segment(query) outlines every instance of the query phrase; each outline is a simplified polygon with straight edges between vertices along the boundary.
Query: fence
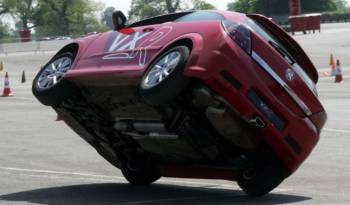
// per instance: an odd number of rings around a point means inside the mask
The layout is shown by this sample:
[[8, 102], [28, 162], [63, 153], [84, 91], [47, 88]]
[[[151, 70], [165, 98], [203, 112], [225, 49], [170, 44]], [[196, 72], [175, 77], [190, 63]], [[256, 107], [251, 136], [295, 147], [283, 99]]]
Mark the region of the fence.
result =
[[27, 52], [33, 52], [35, 53], [40, 52], [57, 51], [63, 47], [65, 45], [73, 41], [73, 39], [72, 38], [64, 37], [58, 37], [52, 38], [46, 37], [48, 38], [44, 38], [27, 42], [20, 42], [21, 38], [1, 39], [0, 44], [0, 54], [7, 55], [12, 53]]

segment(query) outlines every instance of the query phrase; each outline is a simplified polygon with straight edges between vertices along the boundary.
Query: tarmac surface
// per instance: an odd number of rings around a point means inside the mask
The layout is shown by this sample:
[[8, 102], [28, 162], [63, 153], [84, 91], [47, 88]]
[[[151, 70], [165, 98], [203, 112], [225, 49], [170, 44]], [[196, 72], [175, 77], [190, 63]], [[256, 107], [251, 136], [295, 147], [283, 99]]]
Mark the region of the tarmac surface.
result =
[[[11, 88], [16, 96], [9, 98], [0, 98], [0, 204], [43, 204], [47, 205], [94, 204], [105, 205], [132, 204], [309, 204], [350, 204], [350, 127], [350, 37], [350, 23], [345, 23], [323, 25], [321, 33], [304, 35], [298, 34], [294, 36], [301, 44], [321, 71], [329, 71], [329, 56], [331, 52], [341, 60], [342, 66], [345, 76], [345, 82], [340, 84], [333, 84], [334, 79], [329, 77], [321, 78], [318, 86], [320, 98], [329, 114], [329, 120], [322, 134], [320, 142], [312, 154], [297, 172], [280, 185], [275, 191], [263, 198], [252, 198], [245, 196], [234, 182], [211, 180], [196, 180], [163, 178], [155, 184], [146, 188], [137, 188], [129, 186], [123, 178], [119, 170], [110, 165], [62, 122], [55, 122], [56, 115], [52, 109], [41, 105], [34, 98], [31, 93], [31, 81], [38, 70], [53, 54], [52, 52], [40, 53], [26, 52], [5, 54], [0, 55], [0, 60], [3, 60], [10, 75]], [[20, 84], [22, 70], [26, 71], [27, 83]], [[0, 72], [0, 88], [3, 89], [4, 72]]]

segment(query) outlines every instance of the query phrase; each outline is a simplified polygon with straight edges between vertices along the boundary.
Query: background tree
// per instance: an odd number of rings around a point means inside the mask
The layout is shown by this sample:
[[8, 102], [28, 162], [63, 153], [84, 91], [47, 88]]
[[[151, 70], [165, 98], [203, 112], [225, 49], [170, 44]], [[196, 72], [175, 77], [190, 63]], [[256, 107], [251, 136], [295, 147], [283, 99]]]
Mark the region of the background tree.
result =
[[91, 32], [97, 32], [104, 31], [108, 30], [107, 26], [104, 25], [96, 14], [97, 13], [101, 13], [103, 9], [103, 5], [95, 2], [94, 0], [76, 0], [76, 1], [72, 8], [71, 12], [69, 16], [69, 21], [71, 25], [71, 30], [69, 31], [73, 34], [77, 34], [77, 35], [90, 33]]
[[192, 1], [193, 7], [193, 9], [196, 10], [209, 10], [216, 9], [214, 5], [213, 7], [213, 5], [202, 0], [194, 0]]
[[1, 42], [7, 41], [13, 34], [13, 32], [9, 24], [2, 21], [3, 20], [3, 16], [7, 14], [12, 14], [9, 12], [12, 12], [15, 4], [15, 1], [13, 0], [0, 0], [0, 16], [2, 17], [0, 20], [0, 36]]
[[14, 6], [16, 2], [13, 0], [0, 0], [0, 15], [2, 15], [10, 12], [11, 10]]
[[[172, 13], [176, 12], [179, 8], [180, 4], [180, 0], [165, 0], [166, 6], [168, 13]], [[161, 1], [158, 3], [162, 3]]]
[[338, 10], [343, 10], [349, 7], [348, 2], [345, 0], [335, 0], [335, 3]]
[[129, 18], [131, 21], [135, 21], [143, 19], [148, 18], [162, 14], [169, 13], [171, 13], [179, 9], [180, 4], [180, 0], [176, 0], [175, 4], [170, 2], [172, 1], [166, 0], [132, 0], [131, 5], [131, 9], [129, 12]]
[[39, 26], [35, 29], [38, 36], [59, 36], [70, 35], [77, 36], [91, 32], [96, 31], [98, 32], [107, 30], [107, 27], [103, 25], [98, 16], [97, 13], [101, 12], [102, 10], [101, 4], [96, 3], [92, 0], [39, 0], [39, 2], [37, 14], [34, 19], [35, 24]]
[[9, 25], [5, 24], [1, 22], [0, 23], [0, 43], [2, 43], [4, 39], [9, 38], [11, 37], [12, 33], [10, 28]]
[[237, 0], [237, 1], [229, 3], [227, 6], [227, 10], [231, 11], [235, 11], [245, 13], [251, 13], [255, 11], [256, 9], [257, 0]]
[[150, 17], [168, 13], [173, 13], [178, 11], [187, 10], [194, 10], [214, 9], [216, 8], [212, 5], [208, 3], [203, 0], [132, 0], [131, 5], [131, 9], [129, 12], [129, 19], [132, 21], [148, 18]]
[[[268, 16], [288, 14], [289, 12], [289, 7], [288, 0], [238, 0], [228, 4], [228, 10], [236, 11], [246, 13], [260, 13]], [[302, 12], [305, 13], [315, 12], [332, 11], [336, 10], [336, 5], [334, 0], [302, 0], [301, 2]]]
[[301, 1], [302, 11], [303, 13], [320, 12], [331, 11], [335, 11], [337, 8], [334, 0], [303, 0]]
[[[46, 10], [46, 16], [48, 16], [51, 12], [52, 14], [51, 18], [46, 19], [48, 20], [52, 20], [59, 29], [59, 34], [68, 35], [70, 32], [70, 22], [69, 15], [75, 11], [72, 11], [73, 6], [76, 1], [68, 0], [41, 0], [43, 4], [43, 8], [42, 11]], [[60, 19], [60, 23], [58, 23], [57, 19]], [[51, 22], [46, 22], [49, 23]]]
[[32, 24], [33, 19], [38, 9], [37, 7], [38, 3], [38, 1], [36, 0], [12, 0], [15, 2], [13, 8], [12, 14], [19, 19], [19, 21], [16, 25], [17, 28], [19, 28], [19, 30], [25, 30], [33, 28], [35, 25]]

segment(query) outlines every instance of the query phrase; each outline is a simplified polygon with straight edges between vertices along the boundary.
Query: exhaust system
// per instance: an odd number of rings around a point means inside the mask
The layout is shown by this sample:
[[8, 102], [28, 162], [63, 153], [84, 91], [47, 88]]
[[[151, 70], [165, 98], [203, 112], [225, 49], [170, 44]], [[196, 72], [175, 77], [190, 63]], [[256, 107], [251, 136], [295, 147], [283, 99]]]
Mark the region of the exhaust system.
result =
[[256, 117], [250, 120], [249, 119], [249, 124], [250, 124], [255, 127], [260, 128], [265, 128], [266, 126], [265, 122], [258, 116], [256, 116]]

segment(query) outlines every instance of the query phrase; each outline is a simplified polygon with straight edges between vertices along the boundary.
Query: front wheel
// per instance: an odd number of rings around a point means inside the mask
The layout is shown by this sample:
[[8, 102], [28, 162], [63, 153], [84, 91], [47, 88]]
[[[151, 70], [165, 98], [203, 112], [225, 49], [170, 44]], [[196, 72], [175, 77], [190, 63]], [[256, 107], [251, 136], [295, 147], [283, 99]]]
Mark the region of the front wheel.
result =
[[155, 61], [146, 72], [141, 82], [140, 89], [140, 93], [147, 103], [157, 106], [169, 102], [178, 96], [182, 92], [183, 92], [188, 85], [191, 80], [183, 74], [185, 68], [190, 55], [190, 51], [188, 47], [184, 46], [178, 46], [169, 50], [162, 55], [157, 59]]
[[73, 83], [68, 81], [64, 77], [66, 73], [71, 67], [74, 59], [72, 53], [65, 53], [60, 55], [56, 56], [44, 67], [41, 70], [34, 79], [32, 87], [32, 91], [34, 95], [41, 103], [45, 105], [54, 107], [59, 105], [63, 101], [68, 98], [78, 93], [78, 88]]

